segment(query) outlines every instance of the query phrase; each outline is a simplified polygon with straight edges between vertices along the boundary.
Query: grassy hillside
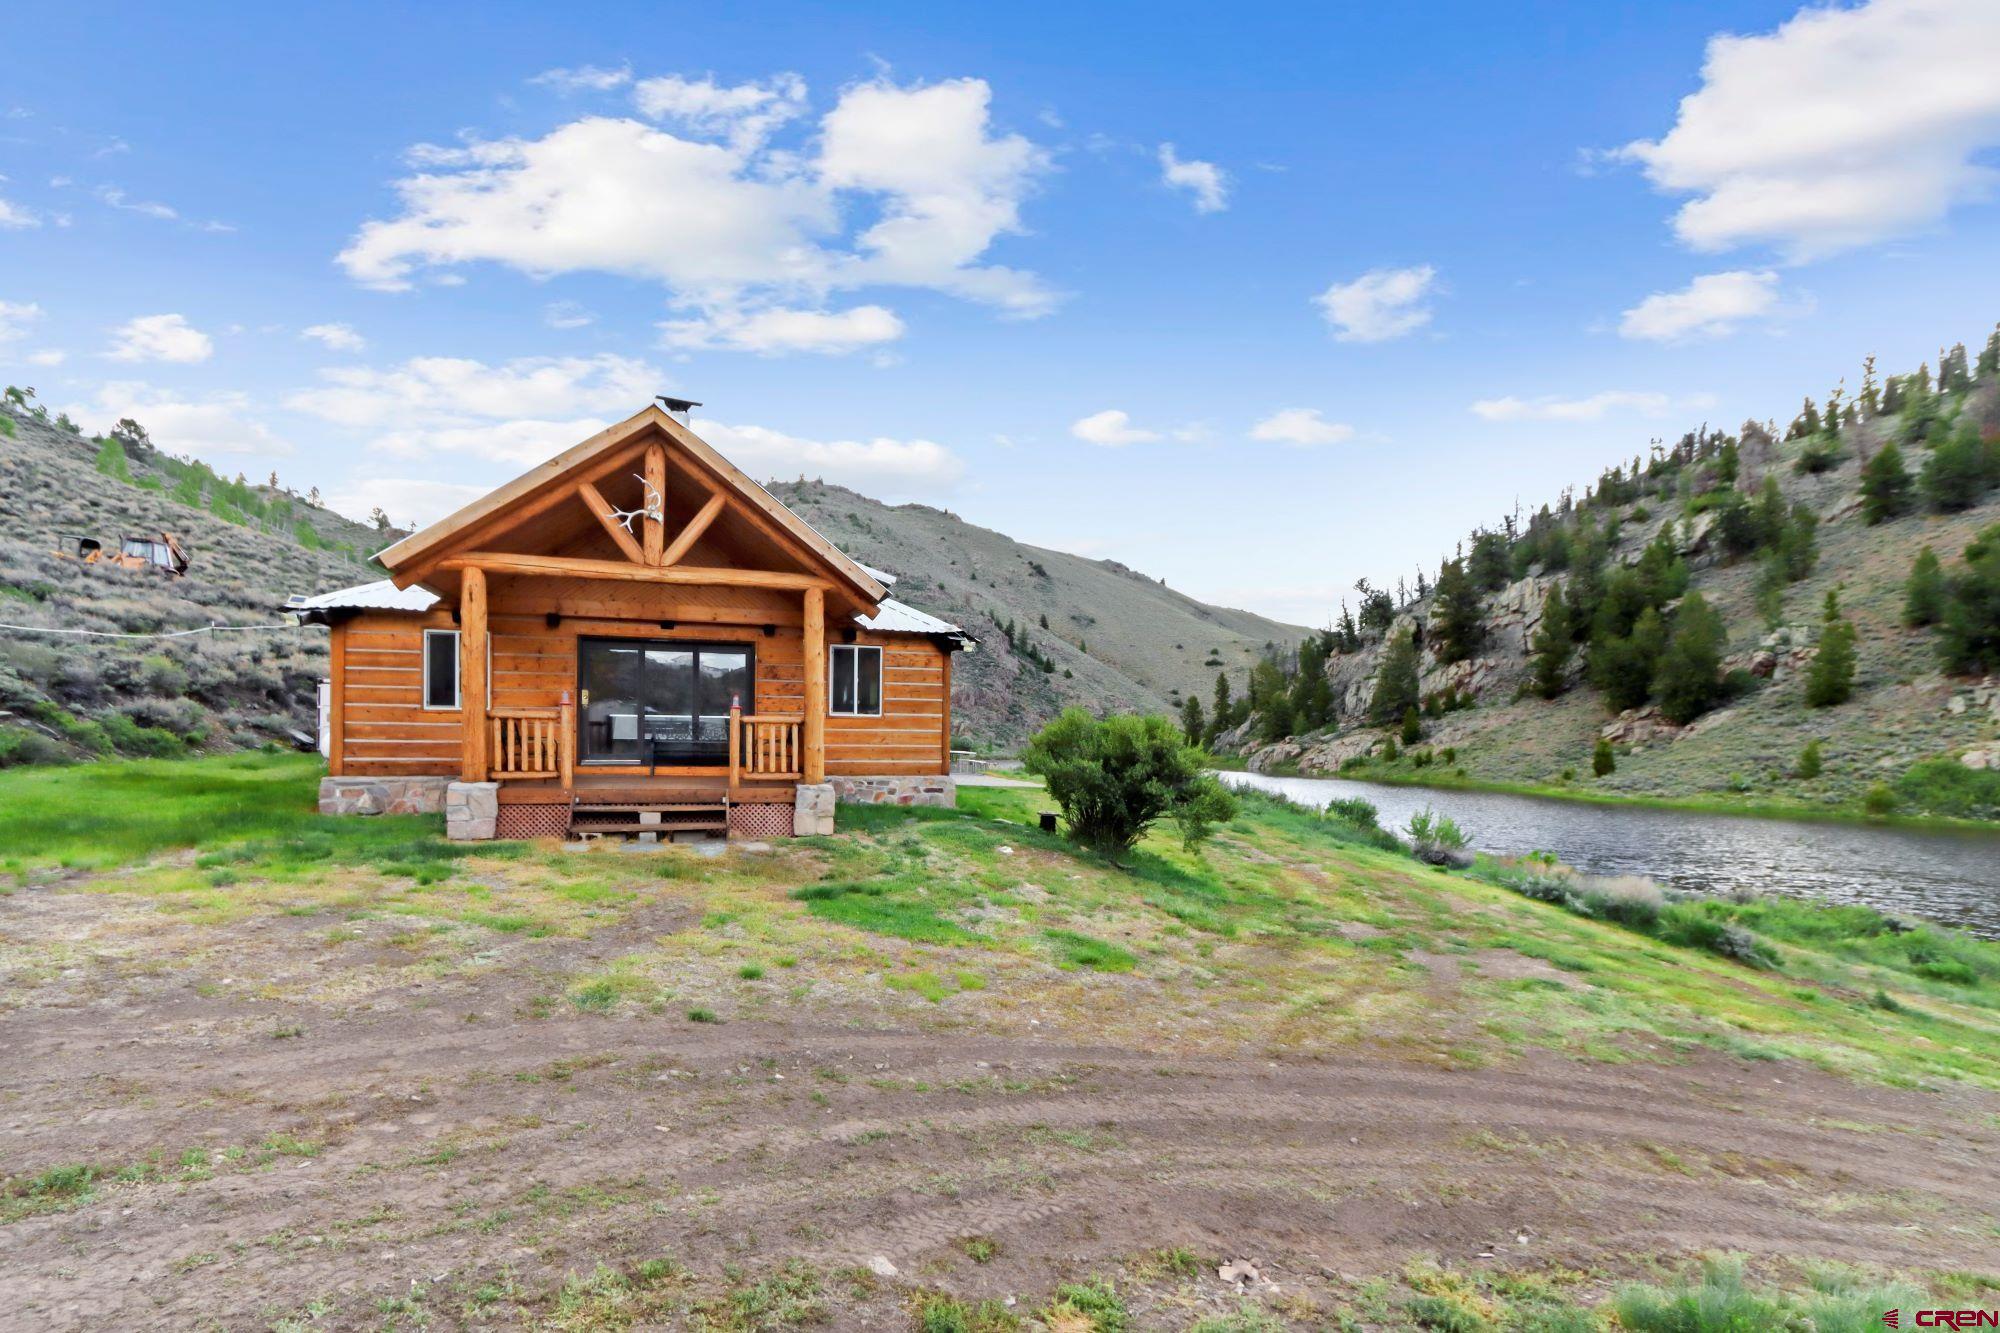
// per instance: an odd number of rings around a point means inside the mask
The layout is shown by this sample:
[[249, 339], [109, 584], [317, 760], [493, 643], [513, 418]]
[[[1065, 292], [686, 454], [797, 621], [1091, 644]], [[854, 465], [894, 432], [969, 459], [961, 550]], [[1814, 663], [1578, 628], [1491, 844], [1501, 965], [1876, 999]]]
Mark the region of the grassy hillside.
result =
[[[721, 854], [443, 842], [435, 818], [318, 818], [309, 757], [238, 755], [0, 774], [0, 1009], [22, 1062], [0, 1174], [1, 1303], [30, 1326], [350, 1328], [1133, 1330], [1870, 1328], [1886, 1307], [1993, 1303], [1991, 1155], [2000, 1144], [2000, 946], [1934, 928], [1898, 933], [1873, 912], [1781, 901], [1668, 901], [1645, 883], [1582, 880], [1530, 862], [1437, 872], [1370, 827], [1253, 798], [1200, 856], [1158, 834], [1117, 867], [1035, 827], [1041, 791], [965, 788], [959, 810], [842, 808], [840, 834]], [[1711, 1245], [1747, 1251], [1745, 1278], [1719, 1262], [1693, 1297], [1734, 1322], [1677, 1322], [1661, 1293]], [[1225, 1282], [1217, 1267], [1240, 1258], [1258, 1275]]]
[[[210, 625], [273, 625], [285, 597], [379, 577], [366, 558], [393, 536], [285, 491], [234, 483], [136, 442], [100, 465], [103, 446], [17, 403], [0, 408], [0, 622], [108, 634], [154, 635]], [[316, 681], [327, 673], [325, 630], [288, 628], [268, 632], [200, 634], [176, 638], [116, 638], [0, 631], [0, 763], [119, 753], [168, 755], [201, 749], [286, 741], [288, 729], [313, 731]], [[164, 530], [179, 539], [191, 562], [186, 578], [82, 564], [73, 558], [78, 537], [93, 537], [115, 552], [122, 536], [153, 537]]]
[[[852, 556], [897, 575], [896, 596], [965, 626], [981, 639], [979, 651], [958, 661], [955, 671], [955, 724], [961, 736], [983, 742], [1014, 743], [1071, 703], [1103, 711], [1162, 711], [1176, 708], [1184, 691], [1205, 695], [1218, 669], [1240, 680], [1260, 655], [1274, 646], [1289, 650], [1308, 631], [1247, 612], [1207, 605], [1113, 560], [1094, 560], [1022, 543], [928, 505], [889, 506], [825, 482], [792, 482], [773, 486], [774, 493]], [[1027, 646], [1051, 671], [1010, 644], [1003, 627], [1011, 620]]]
[[[1553, 519], [1556, 527], [1617, 525], [1606, 567], [1633, 566], [1664, 531], [1687, 571], [1687, 588], [1720, 614], [1725, 636], [1718, 673], [1727, 680], [1712, 706], [1683, 728], [1660, 716], [1659, 697], [1620, 714], [1589, 670], [1589, 642], [1581, 632], [1554, 699], [1539, 698], [1532, 687], [1532, 657], [1545, 597], [1556, 587], [1573, 588], [1577, 572], [1517, 556], [1511, 581], [1479, 600], [1481, 642], [1465, 661], [1447, 662], [1436, 594], [1399, 607], [1394, 625], [1329, 658], [1326, 669], [1332, 706], [1327, 724], [1275, 742], [1257, 718], [1238, 726], [1221, 744], [1247, 753], [1252, 765], [1406, 780], [1481, 782], [1627, 796], [1816, 809], [1857, 809], [1877, 783], [1888, 787], [1901, 813], [1994, 814], [1983, 806], [1954, 807], [1917, 766], [1967, 755], [1979, 764], [2000, 738], [2000, 692], [1977, 674], [1946, 674], [1935, 627], [1905, 624], [1905, 585], [1919, 549], [1930, 546], [1951, 576], [1973, 536], [2000, 521], [2000, 490], [1990, 486], [1966, 509], [1928, 505], [1915, 485], [1907, 512], [1871, 525], [1862, 509], [1862, 468], [1894, 439], [1915, 481], [1941, 442], [1963, 429], [1984, 438], [1989, 458], [2000, 458], [2000, 387], [1989, 373], [1963, 392], [1938, 399], [1938, 417], [1916, 437], [1906, 416], [1886, 411], [1827, 434], [1778, 441], [1748, 432], [1736, 445], [1738, 474], [1732, 487], [1721, 481], [1718, 455], [1684, 463], [1651, 459], [1632, 493], [1611, 503], [1589, 496]], [[1802, 506], [1817, 518], [1811, 569], [1790, 583], [1769, 576], [1770, 559], [1727, 549], [1714, 518], [1732, 490], [1753, 501], [1771, 477], [1786, 506]], [[1396, 728], [1370, 725], [1370, 707], [1388, 638], [1407, 629], [1423, 638], [1421, 692], [1435, 699], [1454, 689], [1472, 706], [1424, 718], [1421, 742], [1389, 760], [1383, 742]], [[1805, 696], [1829, 591], [1857, 633], [1853, 697], [1835, 706], [1810, 707]], [[1593, 750], [1601, 736], [1611, 743], [1615, 772], [1593, 776]], [[1801, 774], [1802, 753], [1817, 740], [1823, 768], [1816, 776]]]

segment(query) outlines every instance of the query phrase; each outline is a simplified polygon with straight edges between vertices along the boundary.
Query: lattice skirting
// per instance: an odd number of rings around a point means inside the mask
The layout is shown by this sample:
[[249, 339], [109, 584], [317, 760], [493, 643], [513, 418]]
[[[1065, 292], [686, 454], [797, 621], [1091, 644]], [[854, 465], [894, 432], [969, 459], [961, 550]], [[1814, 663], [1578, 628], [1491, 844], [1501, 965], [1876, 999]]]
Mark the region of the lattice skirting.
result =
[[789, 803], [745, 803], [732, 805], [729, 812], [729, 829], [732, 836], [743, 838], [768, 839], [791, 837], [793, 833], [794, 807]]
[[503, 804], [498, 807], [495, 837], [508, 840], [562, 837], [569, 833], [571, 806], [565, 802], [560, 804]]

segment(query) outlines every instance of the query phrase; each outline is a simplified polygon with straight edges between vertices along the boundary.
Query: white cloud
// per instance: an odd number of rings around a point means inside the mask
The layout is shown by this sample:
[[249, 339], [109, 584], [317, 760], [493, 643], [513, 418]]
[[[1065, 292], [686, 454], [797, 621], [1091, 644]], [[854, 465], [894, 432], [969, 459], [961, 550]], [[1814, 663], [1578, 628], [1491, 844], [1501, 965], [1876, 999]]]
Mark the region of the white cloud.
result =
[[632, 82], [632, 72], [628, 66], [613, 68], [585, 65], [572, 68], [554, 68], [537, 75], [529, 80], [531, 84], [549, 87], [563, 93], [590, 91], [608, 91]]
[[54, 367], [62, 364], [67, 358], [67, 352], [60, 349], [42, 349], [28, 354], [25, 359], [29, 364], [41, 367]]
[[102, 185], [94, 189], [93, 194], [107, 206], [123, 211], [133, 212], [156, 220], [169, 221], [178, 220], [180, 216], [177, 210], [167, 205], [155, 201], [133, 200], [120, 188], [112, 185]]
[[1138, 443], [1155, 442], [1163, 438], [1158, 432], [1135, 427], [1128, 413], [1122, 410], [1109, 409], [1082, 418], [1073, 423], [1070, 429], [1073, 436], [1088, 443], [1106, 447], [1118, 447]]
[[488, 492], [490, 487], [477, 484], [402, 478], [370, 478], [355, 481], [325, 496], [328, 505], [336, 511], [352, 516], [365, 516], [379, 506], [396, 525], [412, 524], [423, 526], [446, 516]]
[[1743, 322], [1768, 316], [1779, 311], [1778, 274], [1767, 271], [1733, 271], [1697, 276], [1685, 290], [1653, 293], [1621, 315], [1619, 331], [1622, 337], [1666, 342], [1705, 337], [1719, 337], [1733, 332]]
[[34, 212], [0, 197], [0, 229], [23, 230], [41, 226], [41, 220]]
[[213, 343], [208, 335], [192, 327], [182, 315], [171, 313], [133, 318], [114, 332], [115, 343], [106, 354], [110, 359], [129, 362], [150, 361], [193, 363], [207, 360], [213, 354]]
[[366, 340], [350, 325], [343, 323], [323, 323], [304, 328], [301, 332], [301, 337], [313, 340], [334, 351], [357, 352], [364, 350], [367, 345]]
[[942, 445], [926, 439], [812, 440], [756, 426], [736, 426], [698, 418], [691, 424], [694, 431], [750, 475], [766, 479], [783, 479], [803, 475], [816, 476], [887, 499], [937, 495], [950, 490], [965, 472], [964, 460]]
[[807, 108], [807, 86], [797, 74], [778, 74], [769, 84], [749, 83], [724, 87], [707, 78], [697, 81], [671, 76], [646, 79], [634, 85], [634, 105], [651, 120], [677, 122], [696, 133], [725, 138], [738, 151], [748, 152], [762, 145], [779, 126], [804, 114]]
[[547, 304], [543, 310], [543, 320], [548, 327], [560, 330], [567, 330], [585, 327], [595, 322], [596, 314], [577, 302], [568, 300], [559, 300]]
[[1020, 204], [1049, 166], [1048, 154], [1022, 137], [992, 131], [987, 84], [969, 79], [905, 87], [880, 80], [848, 87], [797, 148], [778, 149], [761, 138], [803, 107], [804, 87], [784, 75], [770, 83], [726, 88], [683, 80], [646, 80], [642, 103], [692, 137], [626, 118], [584, 117], [536, 139], [514, 138], [412, 150], [414, 173], [397, 182], [400, 215], [364, 224], [338, 259], [354, 279], [377, 288], [406, 289], [419, 271], [492, 261], [538, 276], [581, 271], [612, 272], [660, 282], [692, 315], [778, 306], [817, 307], [829, 292], [880, 284], [946, 291], [1023, 315], [1046, 312], [1055, 296], [1035, 275], [979, 262], [998, 237], [1021, 230]]
[[1675, 213], [1673, 228], [1683, 243], [1708, 252], [1756, 242], [1776, 245], [1793, 261], [1809, 260], [1935, 224], [1955, 205], [1989, 195], [1997, 176], [1981, 155], [2000, 143], [2000, 7], [1987, 0], [1877, 0], [1858, 6], [1806, 7], [1769, 34], [1718, 34], [1708, 43], [1701, 88], [1681, 101], [1675, 126], [1659, 140], [1628, 143], [1615, 155], [1641, 164], [1648, 178], [1663, 191], [1695, 196]]
[[[390, 369], [338, 367], [321, 370], [321, 386], [299, 391], [285, 399], [288, 407], [346, 427], [371, 428], [397, 423], [434, 428], [496, 421], [555, 420], [566, 430], [581, 413], [621, 418], [641, 409], [665, 386], [664, 376], [642, 361], [608, 354], [588, 357], [521, 358], [496, 366], [465, 358], [416, 357]], [[574, 444], [592, 432], [587, 429], [567, 442]]]
[[1252, 427], [1251, 438], [1263, 442], [1274, 442], [1303, 447], [1335, 444], [1351, 439], [1356, 432], [1350, 424], [1324, 421], [1319, 409], [1291, 408], [1277, 411], [1259, 421]]
[[1348, 283], [1334, 283], [1316, 298], [1339, 341], [1374, 342], [1397, 338], [1419, 329], [1431, 321], [1433, 311], [1423, 302], [1437, 292], [1436, 271], [1430, 264], [1405, 268], [1372, 270]]
[[141, 382], [109, 382], [97, 388], [94, 406], [74, 410], [71, 415], [98, 419], [106, 428], [117, 419], [129, 416], [141, 422], [159, 447], [204, 458], [228, 455], [289, 456], [293, 447], [257, 418], [252, 400], [243, 393], [223, 392], [191, 397]]
[[1650, 417], [1662, 416], [1672, 405], [1672, 400], [1664, 393], [1611, 390], [1581, 398], [1567, 399], [1551, 396], [1527, 400], [1512, 396], [1475, 401], [1470, 410], [1485, 420], [1497, 422], [1592, 422], [1617, 412], [1631, 412]]
[[289, 394], [284, 406], [355, 431], [372, 451], [414, 459], [460, 454], [516, 468], [541, 462], [644, 407], [669, 381], [645, 362], [614, 355], [522, 358], [494, 366], [468, 358], [416, 357], [389, 368], [331, 367], [319, 371], [320, 385]]
[[0, 300], [0, 344], [19, 341], [27, 335], [28, 326], [39, 321], [44, 313], [38, 303], [28, 302], [24, 303]]
[[1205, 214], [1224, 210], [1227, 206], [1229, 180], [1227, 174], [1214, 163], [1197, 159], [1180, 160], [1172, 143], [1162, 143], [1158, 150], [1162, 183], [1172, 188], [1185, 190], [1191, 195], [1196, 212]]
[[839, 311], [773, 308], [751, 311], [720, 309], [689, 319], [668, 321], [660, 325], [665, 346], [682, 349], [718, 348], [772, 354], [798, 351], [838, 355], [894, 341], [902, 336], [906, 328], [899, 317], [881, 305], [865, 305]]

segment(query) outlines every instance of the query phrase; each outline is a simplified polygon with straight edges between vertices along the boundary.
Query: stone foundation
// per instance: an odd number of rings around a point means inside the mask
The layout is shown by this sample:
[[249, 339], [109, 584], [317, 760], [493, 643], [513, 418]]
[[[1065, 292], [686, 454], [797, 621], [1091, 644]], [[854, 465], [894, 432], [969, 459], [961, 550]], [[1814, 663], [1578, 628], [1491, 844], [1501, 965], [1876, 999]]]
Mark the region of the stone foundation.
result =
[[494, 782], [451, 782], [445, 790], [444, 809], [447, 838], [454, 841], [491, 840], [496, 838], [499, 806], [497, 794], [499, 784]]
[[954, 807], [956, 798], [956, 782], [949, 775], [922, 775], [918, 776], [838, 776], [827, 779], [839, 801], [854, 804], [885, 804]]
[[792, 824], [792, 836], [831, 835], [835, 830], [834, 818], [836, 801], [836, 789], [833, 782], [814, 785], [801, 784], [796, 788]]
[[318, 799], [318, 813], [329, 815], [434, 814], [444, 809], [447, 788], [454, 780], [445, 776], [400, 777], [329, 777], [321, 780]]

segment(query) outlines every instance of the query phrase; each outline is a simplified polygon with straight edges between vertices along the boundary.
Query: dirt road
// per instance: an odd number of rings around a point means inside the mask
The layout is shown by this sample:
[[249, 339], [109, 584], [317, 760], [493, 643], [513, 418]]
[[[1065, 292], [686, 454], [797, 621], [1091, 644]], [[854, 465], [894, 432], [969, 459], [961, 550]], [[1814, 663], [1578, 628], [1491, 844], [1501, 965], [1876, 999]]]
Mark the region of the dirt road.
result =
[[[542, 1000], [570, 952], [616, 953], [618, 939], [511, 941], [509, 965], [437, 978], [377, 948], [335, 963], [284, 916], [211, 926], [198, 964], [91, 948], [103, 927], [140, 909], [100, 895], [27, 891], [0, 900], [11, 956], [35, 949], [60, 960], [0, 1018], [0, 1174], [22, 1180], [70, 1163], [98, 1168], [90, 1198], [0, 1225], [0, 1325], [8, 1329], [382, 1326], [507, 1326], [548, 1309], [565, 1276], [669, 1255], [703, 1282], [725, 1284], [805, 1260], [831, 1327], [901, 1327], [911, 1286], [1033, 1303], [1053, 1286], [1173, 1245], [1209, 1258], [1252, 1257], [1278, 1292], [1332, 1303], [1357, 1279], [1429, 1254], [1451, 1265], [1628, 1269], [1632, 1258], [1720, 1249], [1920, 1267], [1991, 1267], [2000, 1097], [1869, 1088], [1783, 1064], [1709, 1056], [1678, 1066], [1533, 1060], [1507, 1068], [1452, 1069], [1366, 1055], [1323, 1061], [1142, 1052], [1096, 1044], [1083, 1032], [1010, 1040], [976, 1030], [881, 1030], [815, 1021], [690, 1022], [684, 1012], [596, 1014]], [[1200, 1302], [1227, 1295], [1212, 1287], [1141, 1309], [1141, 1327], [1185, 1328]], [[276, 979], [317, 968], [316, 1003], [298, 1003]], [[341, 1005], [342, 967], [370, 980]]]

